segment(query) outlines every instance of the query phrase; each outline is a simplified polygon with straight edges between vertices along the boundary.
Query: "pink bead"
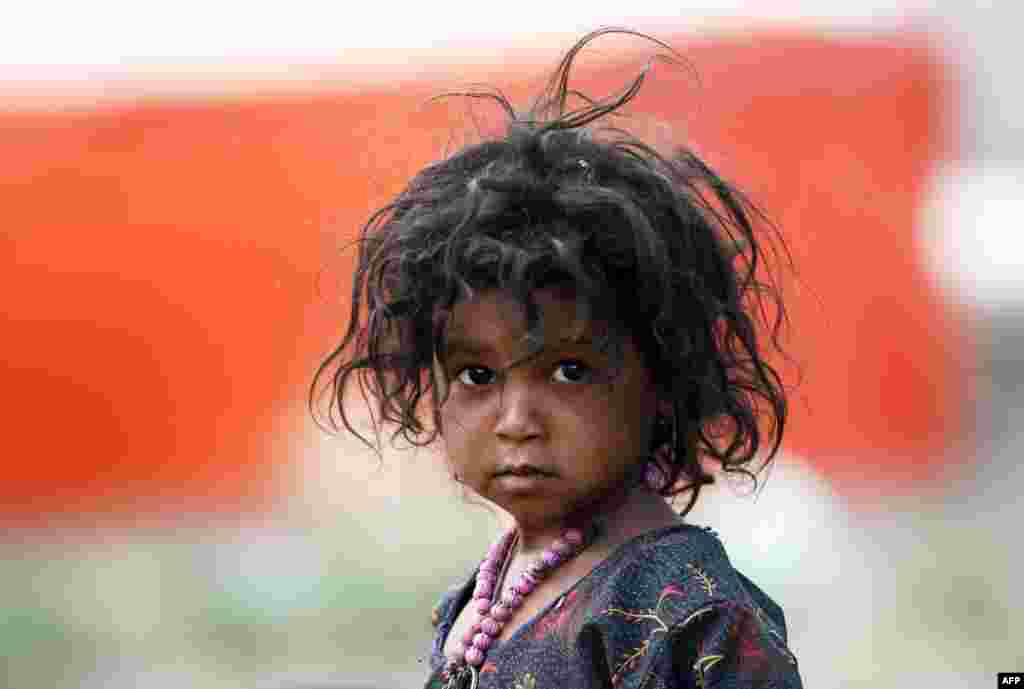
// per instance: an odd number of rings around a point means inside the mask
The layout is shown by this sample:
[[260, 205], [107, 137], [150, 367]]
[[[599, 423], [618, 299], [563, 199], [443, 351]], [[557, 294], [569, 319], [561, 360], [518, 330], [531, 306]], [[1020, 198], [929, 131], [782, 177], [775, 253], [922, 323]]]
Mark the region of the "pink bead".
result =
[[479, 570], [480, 573], [488, 573], [493, 576], [496, 575], [498, 569], [497, 564], [494, 560], [488, 559], [481, 564]]
[[580, 546], [583, 542], [583, 533], [578, 529], [573, 528], [565, 531], [563, 535], [563, 539], [574, 546]]
[[476, 608], [477, 612], [482, 616], [486, 614], [491, 607], [491, 602], [487, 599], [477, 599]]
[[520, 580], [515, 586], [516, 591], [521, 595], [524, 596], [528, 594], [534, 590], [536, 584], [532, 579], [528, 579], [524, 574], [520, 579]]
[[490, 646], [493, 640], [492, 637], [484, 633], [479, 633], [474, 636], [472, 640], [473, 646], [483, 651], [487, 650]]
[[542, 560], [531, 564], [528, 568], [526, 573], [537, 582], [542, 581], [546, 574], [547, 566]]
[[480, 631], [487, 634], [495, 639], [499, 635], [503, 627], [503, 624], [491, 618], [486, 618], [480, 622]]
[[549, 567], [555, 567], [561, 562], [561, 558], [559, 554], [551, 550], [545, 550], [542, 555], [543, 562]]
[[477, 574], [476, 580], [477, 584], [484, 582], [492, 586], [493, 586], [496, 581], [496, 575], [491, 572], [484, 572], [482, 571]]
[[552, 550], [563, 556], [568, 556], [574, 551], [574, 547], [566, 541], [562, 539], [557, 539], [551, 546]]
[[507, 621], [511, 615], [509, 608], [502, 603], [500, 603], [491, 608], [490, 615], [494, 620], [501, 622]]
[[483, 651], [475, 647], [471, 647], [465, 651], [464, 657], [467, 663], [474, 666], [478, 666], [482, 664], [484, 657]]
[[493, 586], [492, 582], [484, 580], [478, 580], [474, 593], [474, 598], [490, 598], [493, 592]]

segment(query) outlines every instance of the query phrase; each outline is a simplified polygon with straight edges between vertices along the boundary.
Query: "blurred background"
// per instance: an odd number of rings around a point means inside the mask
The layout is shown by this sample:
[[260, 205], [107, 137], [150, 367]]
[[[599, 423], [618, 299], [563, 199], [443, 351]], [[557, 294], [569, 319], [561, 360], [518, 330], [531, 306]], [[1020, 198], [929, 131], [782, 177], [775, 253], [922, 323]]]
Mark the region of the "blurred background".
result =
[[[499, 121], [487, 104], [422, 105], [429, 96], [471, 82], [498, 86], [522, 107], [576, 39], [602, 24], [624, 25], [653, 34], [683, 53], [699, 75], [657, 63], [631, 109], [667, 123], [646, 132], [659, 143], [686, 143], [752, 195], [781, 226], [800, 274], [784, 281], [793, 325], [787, 344], [801, 367], [786, 444], [757, 498], [725, 483], [708, 490], [690, 520], [719, 530], [736, 565], [783, 605], [806, 687], [989, 687], [998, 671], [1024, 671], [1020, 533], [1024, 410], [1024, 244], [1018, 231], [1024, 173], [1017, 3], [825, 1], [809, 11], [782, 0], [712, 6], [649, 0], [570, 7], [549, 3], [346, 8], [341, 3], [39, 2], [6, 9], [0, 32], [0, 318], [4, 477], [0, 484], [0, 686], [12, 689], [135, 688], [419, 687], [425, 680], [432, 604], [479, 559], [503, 519], [459, 500], [435, 451], [386, 447], [383, 465], [356, 438], [324, 435], [308, 418], [303, 398], [316, 365], [343, 331], [354, 252], [343, 247], [414, 171], [465, 141], [466, 128]], [[598, 38], [578, 59], [573, 85], [592, 95], [618, 93], [656, 48], [639, 38]]]

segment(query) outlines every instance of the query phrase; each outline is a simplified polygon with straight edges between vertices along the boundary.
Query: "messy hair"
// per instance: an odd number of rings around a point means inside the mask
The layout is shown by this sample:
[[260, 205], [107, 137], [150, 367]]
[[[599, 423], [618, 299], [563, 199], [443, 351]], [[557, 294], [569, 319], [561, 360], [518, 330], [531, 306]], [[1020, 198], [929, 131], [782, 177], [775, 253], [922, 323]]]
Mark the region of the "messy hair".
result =
[[[642, 33], [611, 27], [589, 33], [568, 52], [530, 109], [519, 114], [498, 89], [442, 94], [492, 99], [507, 113], [506, 133], [465, 147], [420, 171], [390, 203], [373, 214], [361, 231], [347, 333], [316, 371], [308, 400], [315, 417], [323, 396], [328, 396], [327, 427], [339, 431], [338, 421], [372, 448], [345, 415], [344, 391], [355, 373], [365, 402], [368, 392], [376, 399], [376, 416], [415, 446], [431, 445], [443, 431], [440, 412], [449, 388], [446, 370], [435, 371], [434, 360], [445, 361], [446, 328], [453, 306], [482, 289], [506, 290], [526, 311], [528, 359], [544, 350], [543, 317], [531, 293], [552, 286], [571, 285], [579, 316], [611, 324], [598, 346], [611, 352], [614, 371], [621, 371], [623, 337], [632, 337], [663, 399], [671, 401], [672, 415], [655, 418], [646, 469], [659, 477], [662, 496], [690, 495], [683, 516], [694, 506], [702, 486], [715, 482], [705, 465], [757, 481], [747, 467], [767, 441], [769, 449], [761, 468], [770, 464], [779, 448], [787, 415], [787, 397], [779, 375], [764, 357], [762, 335], [780, 353], [778, 335], [786, 316], [776, 282], [761, 279], [767, 240], [782, 238], [765, 216], [741, 193], [684, 146], [667, 156], [620, 128], [589, 126], [629, 102], [641, 88], [651, 61], [621, 95], [597, 101], [567, 87], [574, 56], [593, 38], [611, 32], [638, 35], [674, 52], [671, 47]], [[434, 418], [430, 429], [424, 425], [421, 413], [428, 400]], [[569, 96], [575, 96], [585, 105], [568, 110]]]

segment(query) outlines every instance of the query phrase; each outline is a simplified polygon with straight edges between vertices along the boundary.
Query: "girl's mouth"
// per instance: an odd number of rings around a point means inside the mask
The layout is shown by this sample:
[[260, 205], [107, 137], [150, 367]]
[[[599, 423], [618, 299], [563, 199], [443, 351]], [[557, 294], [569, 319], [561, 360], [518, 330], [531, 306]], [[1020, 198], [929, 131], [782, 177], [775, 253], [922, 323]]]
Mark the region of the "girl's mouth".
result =
[[539, 477], [551, 476], [550, 473], [540, 469], [531, 465], [522, 465], [503, 469], [495, 475], [497, 476]]
[[536, 493], [540, 488], [542, 484], [546, 483], [553, 475], [533, 467], [517, 467], [512, 469], [507, 469], [497, 474], [495, 480], [501, 491], [508, 495], [531, 495]]

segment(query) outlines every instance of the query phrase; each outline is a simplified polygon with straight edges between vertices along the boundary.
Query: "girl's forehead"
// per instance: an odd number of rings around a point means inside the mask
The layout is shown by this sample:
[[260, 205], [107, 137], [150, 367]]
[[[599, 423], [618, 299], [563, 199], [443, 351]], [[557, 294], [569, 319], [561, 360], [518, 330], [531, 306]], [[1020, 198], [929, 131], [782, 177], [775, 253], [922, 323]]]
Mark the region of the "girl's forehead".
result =
[[[525, 333], [527, 323], [525, 307], [511, 292], [493, 289], [479, 291], [473, 299], [457, 302], [449, 312], [446, 327], [448, 337], [483, 339], [501, 338], [513, 331], [517, 336]], [[599, 337], [607, 331], [602, 324], [585, 318], [585, 314], [577, 311], [576, 294], [569, 289], [543, 288], [530, 293], [542, 314], [545, 333], [555, 334], [561, 337]]]

